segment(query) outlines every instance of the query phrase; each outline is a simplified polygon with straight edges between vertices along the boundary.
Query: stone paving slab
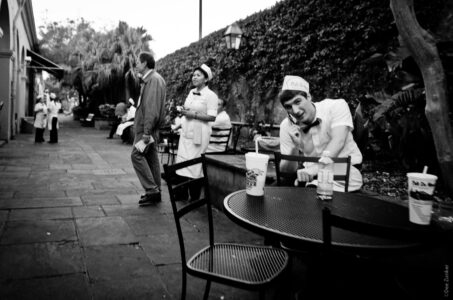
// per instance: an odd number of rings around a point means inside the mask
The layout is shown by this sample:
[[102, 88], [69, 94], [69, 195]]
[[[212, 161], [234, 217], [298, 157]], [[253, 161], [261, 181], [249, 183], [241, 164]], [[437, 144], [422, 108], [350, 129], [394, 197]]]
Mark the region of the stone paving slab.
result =
[[65, 169], [58, 169], [54, 170], [48, 169], [50, 170], [32, 170], [30, 173], [30, 179], [37, 178], [44, 176], [52, 176], [57, 177], [57, 178], [65, 175], [66, 173], [67, 175], [67, 170]]
[[76, 196], [97, 195], [117, 195], [122, 194], [133, 195], [137, 196], [140, 193], [137, 188], [133, 188], [127, 189], [114, 187], [110, 187], [106, 189], [97, 189], [93, 190], [77, 189], [67, 190], [65, 194], [69, 197]]
[[98, 168], [97, 166], [90, 163], [91, 164], [72, 164], [71, 167], [75, 170], [94, 170]]
[[30, 208], [58, 207], [73, 206], [79, 206], [84, 205], [79, 197], [67, 197], [65, 198], [44, 198], [22, 199], [5, 199], [0, 200], [0, 209], [9, 209]]
[[74, 189], [83, 189], [87, 190], [91, 189], [95, 189], [95, 188], [91, 181], [87, 181], [83, 182], [79, 181], [73, 181], [75, 182], [65, 183], [53, 183], [49, 184], [49, 189], [52, 191], [64, 191]]
[[10, 171], [14, 172], [18, 171], [20, 172], [31, 171], [31, 167], [19, 166], [7, 166], [5, 170], [6, 172]]
[[70, 164], [60, 164], [52, 163], [54, 164], [50, 164], [49, 167], [50, 170], [65, 170], [72, 169], [72, 165]]
[[84, 170], [76, 169], [78, 170], [68, 169], [67, 172], [68, 174], [79, 175], [92, 175], [94, 174], [94, 170]]
[[[176, 230], [176, 226], [172, 215], [160, 214], [154, 214], [151, 216], [140, 215], [138, 216], [125, 216], [124, 219], [129, 225], [133, 231], [137, 236], [143, 236], [169, 234], [177, 234]], [[196, 232], [196, 229], [184, 220], [182, 220], [182, 230], [185, 232]]]
[[117, 188], [121, 187], [126, 189], [141, 188], [132, 182], [128, 182], [114, 181], [114, 183], [109, 182], [106, 180], [108, 182], [100, 181], [94, 182], [93, 185], [95, 189], [107, 189], [113, 186], [115, 186], [115, 188]]
[[74, 223], [72, 220], [36, 220], [32, 221], [14, 221], [8, 222], [1, 237], [0, 245], [20, 244], [59, 241], [75, 241], [77, 240]]
[[124, 170], [120, 169], [100, 169], [96, 170], [93, 170], [93, 174], [98, 175], [121, 175], [126, 174]]
[[66, 195], [64, 191], [55, 191], [43, 190], [43, 191], [31, 189], [31, 188], [24, 187], [19, 189], [21, 190], [17, 192], [14, 195], [15, 198], [33, 199], [40, 198], [56, 198], [65, 197]]
[[[15, 182], [14, 184], [10, 184], [6, 186], [0, 187], [0, 191], [4, 192], [3, 191], [8, 189], [8, 187], [13, 190], [18, 191], [16, 190], [20, 190], [20, 192], [26, 193], [25, 197], [28, 197], [38, 195], [39, 193], [43, 193], [44, 195], [49, 192], [48, 184], [46, 183], [39, 184], [35, 183], [29, 184], [31, 185], [24, 186], [21, 184]], [[17, 193], [19, 192], [13, 192], [13, 198]]]
[[115, 196], [111, 195], [88, 195], [84, 196], [81, 196], [82, 201], [85, 206], [100, 205], [104, 205], [111, 204], [109, 205], [119, 204], [119, 201]]
[[138, 197], [136, 194], [135, 199], [135, 204], [109, 205], [102, 205], [102, 207], [105, 212], [107, 216], [139, 216], [139, 215], [143, 216], [147, 216], [149, 217], [152, 210], [155, 210], [155, 207], [149, 206], [140, 207], [137, 205], [138, 201], [137, 202]]
[[[165, 234], [161, 234], [143, 237], [140, 238], [140, 244], [147, 255], [155, 265], [160, 265], [180, 263], [181, 261], [181, 257], [178, 238], [176, 234], [166, 233]], [[187, 232], [185, 235], [185, 240], [186, 254], [190, 257], [202, 248], [209, 244], [207, 234], [196, 232]]]
[[12, 189], [8, 186], [4, 186], [3, 189], [4, 189], [3, 191], [0, 187], [0, 200], [3, 199], [13, 198], [14, 192], [9, 190]]
[[116, 195], [121, 204], [128, 204], [135, 205], [137, 204], [139, 200], [139, 196], [136, 194], [119, 194], [121, 195]]
[[[134, 245], [120, 245], [111, 245], [91, 246], [85, 247], [84, 252], [86, 260], [86, 266], [91, 282], [107, 281], [112, 280], [126, 280], [141, 277], [154, 277], [156, 273], [155, 267], [148, 259], [143, 250], [138, 244]], [[111, 261], [114, 256], [115, 260]]]
[[9, 211], [4, 210], [0, 210], [0, 222], [5, 222], [7, 220], [9, 213]]
[[0, 174], [0, 179], [9, 178], [26, 178], [30, 176], [30, 172], [28, 171], [19, 171], [15, 172], [9, 171], [3, 171], [1, 175]]
[[82, 246], [108, 245], [119, 244], [127, 244], [138, 243], [138, 240], [129, 226], [121, 217], [101, 217], [97, 218], [84, 218], [76, 219], [77, 229]]
[[102, 299], [157, 299], [173, 299], [167, 291], [162, 283], [159, 275], [154, 274], [150, 277], [144, 277], [121, 280], [113, 280], [97, 282], [92, 284], [91, 288], [93, 292], [93, 300]]
[[0, 299], [10, 299], [33, 300], [63, 299], [68, 300], [87, 300], [92, 299], [89, 289], [86, 277], [84, 274], [71, 274], [55, 277], [51, 277], [22, 280], [13, 280], [2, 284], [2, 288], [0, 290]]
[[66, 219], [72, 219], [72, 212], [70, 207], [51, 207], [49, 208], [27, 209], [12, 210], [10, 216], [9, 221], [28, 220], [33, 220]]
[[1, 264], [0, 281], [15, 279], [29, 279], [39, 277], [46, 277], [85, 272], [82, 256], [82, 252], [78, 243], [70, 242], [66, 243], [38, 243], [19, 245], [4, 245], [0, 246], [0, 258]]
[[83, 218], [98, 217], [102, 217], [106, 216], [102, 207], [100, 206], [80, 206], [78, 207], [72, 207], [72, 212], [74, 217], [77, 218]]

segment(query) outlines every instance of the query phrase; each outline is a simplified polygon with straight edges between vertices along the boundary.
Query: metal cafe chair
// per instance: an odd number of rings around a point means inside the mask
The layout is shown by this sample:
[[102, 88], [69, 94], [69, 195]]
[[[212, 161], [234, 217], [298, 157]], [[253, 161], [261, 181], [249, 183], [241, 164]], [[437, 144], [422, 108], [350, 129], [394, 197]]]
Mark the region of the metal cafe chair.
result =
[[[282, 186], [285, 180], [289, 184], [293, 184], [297, 177], [295, 172], [284, 172], [280, 170], [280, 164], [281, 160], [286, 160], [298, 162], [300, 164], [307, 162], [317, 163], [321, 157], [310, 157], [299, 155], [285, 155], [278, 152], [274, 152], [275, 160], [276, 177], [278, 186]], [[340, 180], [345, 182], [345, 192], [348, 192], [349, 178], [351, 163], [351, 157], [350, 156], [346, 157], [336, 157], [331, 159], [336, 163], [346, 163], [345, 174], [334, 174], [334, 180]], [[291, 254], [291, 262], [294, 255], [301, 257], [301, 256], [305, 256], [310, 255], [310, 251], [303, 251], [297, 247], [292, 245], [287, 242], [279, 242], [280, 246]], [[267, 237], [264, 242], [273, 244], [278, 243], [278, 241], [270, 240]]]
[[[278, 279], [283, 275], [288, 263], [288, 254], [282, 249], [263, 246], [229, 243], [214, 243], [214, 234], [212, 208], [209, 192], [205, 158], [203, 154], [198, 158], [171, 165], [164, 165], [165, 174], [178, 235], [182, 265], [182, 282], [181, 299], [185, 299], [186, 293], [187, 274], [207, 280], [203, 297], [208, 300], [211, 282], [215, 282], [249, 290], [260, 290], [260, 298], [264, 297], [264, 288]], [[208, 244], [191, 257], [187, 259], [181, 220], [189, 213], [200, 210], [203, 206], [207, 211], [208, 232], [207, 236]], [[176, 203], [178, 190], [186, 187], [192, 184], [202, 184], [205, 193], [198, 199], [187, 202], [180, 202]], [[204, 177], [195, 179], [189, 179], [183, 183], [176, 176], [175, 171], [201, 163]]]
[[[396, 263], [401, 260], [395, 258], [402, 254], [406, 254], [419, 249], [423, 249], [427, 245], [432, 244], [431, 240], [433, 237], [428, 234], [420, 234], [420, 232], [414, 232], [397, 228], [374, 224], [352, 219], [334, 214], [328, 207], [324, 207], [322, 213], [322, 226], [323, 246], [322, 257], [324, 272], [323, 279], [333, 273], [336, 264], [338, 264], [338, 257], [341, 257], [342, 262], [354, 260], [354, 265], [360, 268], [359, 274], [368, 280], [366, 282], [372, 285], [377, 283], [378, 280], [374, 281], [370, 278], [367, 278], [368, 274], [382, 278], [379, 274], [386, 274], [396, 291], [405, 296], [409, 296], [410, 292], [399, 280], [397, 272], [398, 271]], [[332, 230], [345, 230], [372, 237], [390, 240], [406, 241], [412, 247], [398, 249], [397, 247], [390, 247], [386, 249], [367, 250], [358, 248], [355, 250], [343, 250], [336, 245], [332, 244]], [[381, 281], [376, 287], [379, 290], [383, 285]], [[348, 262], [348, 267], [353, 265]], [[390, 272], [393, 276], [388, 276]], [[371, 289], [366, 290], [371, 292]]]
[[[213, 144], [218, 146], [218, 148], [222, 147], [223, 151], [217, 151], [215, 152], [223, 153], [227, 153], [228, 151], [228, 147], [232, 131], [232, 127], [228, 128], [214, 127], [212, 127], [212, 132], [210, 137], [209, 144]], [[206, 152], [209, 153], [213, 153], [211, 152]]]
[[[295, 172], [284, 172], [280, 170], [280, 164], [281, 160], [295, 161], [301, 164], [305, 162], [310, 162], [317, 163], [321, 157], [308, 157], [300, 155], [285, 155], [278, 152], [274, 152], [275, 160], [276, 175], [277, 179], [277, 185], [280, 186], [283, 184], [283, 179], [287, 179], [292, 180], [291, 183], [297, 178]], [[336, 165], [340, 163], [346, 164], [345, 174], [334, 174], [334, 180], [339, 181], [345, 181], [345, 192], [348, 192], [349, 184], [349, 180], [351, 165], [351, 157], [349, 156], [347, 157], [333, 157], [332, 159]]]
[[[165, 156], [166, 154], [167, 158], [166, 164], [173, 164], [175, 161], [177, 154], [178, 149], [179, 135], [176, 133], [169, 131], [161, 134], [161, 140], [162, 140], [158, 145], [158, 151], [160, 154], [160, 158], [162, 164]], [[166, 141], [167, 139], [167, 143], [163, 142], [165, 137]]]

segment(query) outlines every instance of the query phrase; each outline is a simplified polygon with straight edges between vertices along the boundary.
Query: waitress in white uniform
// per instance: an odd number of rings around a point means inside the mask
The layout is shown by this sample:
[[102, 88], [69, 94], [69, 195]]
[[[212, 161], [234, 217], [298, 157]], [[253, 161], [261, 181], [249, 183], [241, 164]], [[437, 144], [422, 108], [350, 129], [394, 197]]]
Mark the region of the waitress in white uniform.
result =
[[[218, 105], [218, 97], [207, 85], [212, 78], [212, 70], [204, 64], [194, 70], [192, 74], [192, 83], [194, 87], [189, 93], [185, 101], [183, 110], [181, 112], [182, 117], [181, 122], [181, 131], [176, 162], [177, 163], [196, 158], [201, 156], [201, 154], [205, 153], [208, 146], [211, 133], [211, 122], [215, 121]], [[183, 178], [198, 178], [203, 177], [201, 165], [196, 165], [176, 171], [176, 173]], [[191, 199], [198, 199], [201, 191], [201, 186], [192, 186], [189, 190]], [[180, 200], [187, 200], [187, 192], [180, 194]]]

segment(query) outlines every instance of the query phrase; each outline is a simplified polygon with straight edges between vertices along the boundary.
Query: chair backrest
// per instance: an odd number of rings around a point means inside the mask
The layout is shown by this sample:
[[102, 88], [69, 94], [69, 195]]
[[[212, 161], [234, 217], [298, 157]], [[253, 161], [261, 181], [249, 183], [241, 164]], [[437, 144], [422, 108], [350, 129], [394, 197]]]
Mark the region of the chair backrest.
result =
[[221, 152], [227, 152], [231, 134], [232, 132], [232, 127], [226, 128], [216, 127], [212, 127], [212, 132], [210, 138], [208, 147], [206, 153]]
[[[330, 251], [332, 250], [332, 229], [334, 227], [353, 232], [366, 235], [389, 240], [402, 241], [410, 243], [413, 243], [414, 248], [423, 244], [429, 244], [430, 239], [434, 237], [427, 230], [425, 234], [416, 231], [406, 230], [402, 228], [399, 229], [394, 227], [387, 227], [383, 225], [374, 224], [363, 221], [355, 220], [334, 214], [331, 211], [328, 207], [324, 207], [322, 213], [322, 222], [323, 244], [325, 250]], [[394, 252], [397, 249], [389, 249]]]
[[[164, 167], [165, 176], [170, 196], [170, 200], [175, 220], [181, 253], [182, 265], [185, 266], [186, 258], [186, 252], [182, 227], [181, 226], [181, 219], [187, 214], [203, 206], [206, 206], [208, 219], [209, 231], [209, 243], [212, 247], [214, 244], [214, 236], [213, 225], [212, 208], [209, 193], [209, 187], [206, 168], [206, 159], [204, 155], [200, 157], [171, 165], [165, 164]], [[191, 184], [201, 184], [204, 190], [199, 199], [193, 199], [189, 202], [177, 201], [177, 193], [182, 189], [188, 188]], [[181, 182], [181, 177], [176, 174], [176, 171], [188, 167], [193, 166], [201, 163], [204, 177], [194, 179], [192, 178], [185, 178], [185, 180]]]
[[[276, 175], [277, 179], [277, 185], [282, 185], [283, 178], [288, 178], [294, 181], [296, 178], [296, 172], [284, 172], [280, 170], [280, 162], [283, 160], [298, 162], [300, 164], [307, 162], [318, 163], [320, 157], [310, 157], [299, 155], [285, 155], [278, 152], [274, 152], [275, 160]], [[335, 164], [346, 164], [345, 173], [343, 174], [334, 174], [334, 180], [339, 181], [345, 181], [345, 192], [348, 192], [351, 163], [351, 157], [349, 156], [347, 157], [336, 157], [332, 158]]]

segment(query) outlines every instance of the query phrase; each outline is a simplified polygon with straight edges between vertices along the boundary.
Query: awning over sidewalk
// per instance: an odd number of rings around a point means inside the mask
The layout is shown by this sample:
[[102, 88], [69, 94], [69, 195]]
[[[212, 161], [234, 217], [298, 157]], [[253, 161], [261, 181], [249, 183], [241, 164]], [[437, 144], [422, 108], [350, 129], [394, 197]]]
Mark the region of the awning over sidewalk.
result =
[[29, 67], [32, 68], [39, 70], [44, 70], [59, 79], [63, 77], [64, 73], [64, 69], [46, 58], [31, 50], [27, 50], [27, 55], [31, 57], [31, 61]]

